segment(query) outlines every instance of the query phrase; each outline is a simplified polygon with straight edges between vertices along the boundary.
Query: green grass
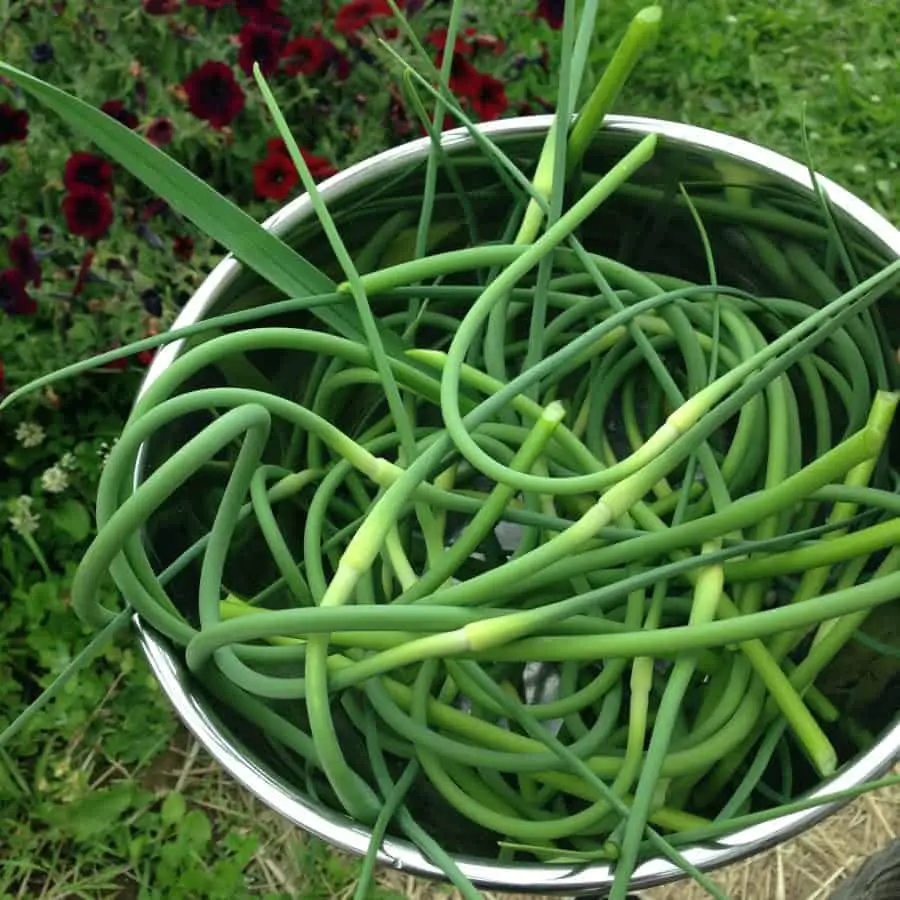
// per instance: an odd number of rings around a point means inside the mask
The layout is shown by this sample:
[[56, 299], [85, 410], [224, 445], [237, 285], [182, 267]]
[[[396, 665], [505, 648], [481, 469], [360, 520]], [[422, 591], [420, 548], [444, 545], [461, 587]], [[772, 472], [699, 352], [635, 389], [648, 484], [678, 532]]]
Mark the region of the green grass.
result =
[[[119, 649], [108, 655], [100, 667], [80, 677], [49, 710], [38, 731], [17, 740], [0, 760], [0, 898], [188, 898], [301, 897], [313, 900], [346, 896], [359, 865], [287, 826], [230, 783], [177, 729], [142, 660], [132, 651]], [[654, 54], [640, 68], [619, 101], [617, 111], [665, 117], [725, 131], [802, 158], [801, 115], [805, 104], [816, 167], [861, 196], [897, 223], [899, 90], [900, 50], [895, 38], [898, 21], [895, 3], [874, 1], [864, 4], [816, 0], [774, 4], [766, 0], [675, 0], [666, 4], [664, 36]], [[76, 639], [55, 630], [67, 613], [65, 595], [16, 586], [14, 597], [26, 612], [0, 619], [0, 637], [14, 636], [23, 655], [15, 664], [46, 672], [64, 664]], [[606, 4], [594, 62], [599, 70], [628, 19], [641, 3]], [[516, 28], [528, 30], [526, 45], [555, 40], [556, 34], [523, 18], [521, 9], [497, 13], [496, 32], [508, 38]], [[372, 900], [394, 900], [409, 893], [396, 879]], [[0, 699], [11, 709], [28, 700], [0, 682]], [[26, 628], [33, 629], [33, 639], [18, 641]], [[51, 26], [50, 42], [65, 41]], [[9, 3], [0, 2], [0, 20]]]
[[[654, 52], [638, 67], [618, 104], [616, 111], [663, 117], [728, 132], [802, 160], [801, 118], [804, 106], [816, 168], [865, 199], [894, 221], [900, 220], [896, 206], [900, 184], [900, 148], [896, 136], [900, 112], [900, 46], [896, 40], [898, 20], [896, 6], [886, 2], [855, 5], [837, 0], [799, 0], [789, 3], [676, 0], [665, 4], [663, 36]], [[612, 4], [603, 18], [604, 34], [596, 59], [598, 68], [629, 18], [641, 3]]]

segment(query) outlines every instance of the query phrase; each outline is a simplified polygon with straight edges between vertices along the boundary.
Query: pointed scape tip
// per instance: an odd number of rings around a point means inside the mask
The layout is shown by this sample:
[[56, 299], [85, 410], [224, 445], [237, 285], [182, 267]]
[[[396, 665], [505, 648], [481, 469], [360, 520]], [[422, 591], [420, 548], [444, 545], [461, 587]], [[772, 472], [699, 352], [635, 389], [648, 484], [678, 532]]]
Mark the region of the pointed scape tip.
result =
[[659, 5], [652, 5], [641, 9], [635, 16], [635, 19], [647, 25], [656, 25], [660, 23], [663, 15], [663, 8]]

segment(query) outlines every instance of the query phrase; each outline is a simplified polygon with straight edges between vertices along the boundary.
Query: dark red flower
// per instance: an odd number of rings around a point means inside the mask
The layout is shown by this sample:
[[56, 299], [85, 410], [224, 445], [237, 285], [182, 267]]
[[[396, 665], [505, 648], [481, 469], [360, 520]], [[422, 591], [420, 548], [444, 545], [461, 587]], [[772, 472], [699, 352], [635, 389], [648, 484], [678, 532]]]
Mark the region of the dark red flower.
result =
[[36, 302], [31, 298], [26, 289], [26, 279], [22, 272], [14, 267], [0, 272], [0, 308], [9, 314], [24, 315], [31, 315], [35, 313], [37, 308]]
[[154, 120], [148, 125], [145, 134], [148, 141], [159, 147], [169, 144], [173, 138], [173, 125], [170, 119], [162, 117]]
[[196, 117], [207, 121], [216, 128], [223, 128], [232, 122], [245, 106], [245, 96], [230, 67], [220, 62], [208, 61], [188, 75], [182, 85], [188, 97], [189, 109]]
[[[337, 170], [326, 158], [315, 155], [300, 147], [301, 155], [310, 170], [311, 174], [316, 181], [336, 174]], [[272, 138], [267, 141], [267, 149], [269, 156], [282, 156], [290, 161], [290, 156], [282, 138]]]
[[22, 272], [26, 282], [32, 282], [38, 288], [41, 283], [41, 271], [40, 266], [33, 252], [30, 238], [27, 233], [22, 232], [10, 241], [8, 249], [9, 257], [13, 267]]
[[[477, 69], [467, 60], [463, 56], [455, 55], [452, 63], [449, 80], [449, 86], [451, 91], [458, 96], [469, 97], [479, 90], [481, 76]], [[437, 64], [439, 68], [443, 66], [443, 54], [439, 54]]]
[[[448, 29], [445, 27], [432, 30], [426, 35], [425, 42], [432, 45], [441, 53], [445, 50], [448, 36]], [[461, 37], [458, 33], [455, 40], [454, 53], [465, 56], [472, 55], [474, 48]]]
[[238, 14], [243, 18], [259, 21], [264, 21], [280, 10], [281, 4], [281, 0], [236, 0], [236, 6]]
[[232, 4], [233, 0], [187, 0], [187, 5], [200, 6], [213, 10], [223, 8]]
[[145, 350], [138, 352], [137, 359], [140, 364], [145, 366], [149, 366], [155, 356], [156, 352], [155, 350]]
[[281, 137], [269, 139], [266, 144], [267, 152], [270, 156], [275, 155], [279, 155], [289, 159], [290, 157], [286, 144]]
[[508, 100], [503, 82], [492, 76], [482, 73], [479, 78], [477, 90], [468, 95], [473, 109], [483, 121], [489, 121], [500, 117], [508, 107]]
[[344, 34], [353, 34], [368, 25], [375, 18], [392, 16], [393, 14], [386, 0], [352, 0], [338, 10], [334, 23], [336, 30]]
[[74, 235], [82, 236], [89, 239], [98, 239], [106, 234], [113, 220], [113, 208], [109, 197], [100, 191], [87, 187], [77, 187], [69, 192], [63, 201], [62, 206], [69, 231]]
[[189, 236], [178, 235], [173, 239], [173, 252], [175, 257], [183, 261], [188, 261], [192, 257], [194, 250], [194, 240]]
[[171, 14], [177, 11], [179, 7], [179, 0], [143, 0], [143, 7], [145, 12], [152, 15], [166, 15]]
[[284, 48], [282, 52], [283, 67], [286, 74], [291, 75], [303, 74], [312, 75], [320, 72], [336, 57], [336, 49], [331, 42], [320, 37], [298, 37], [291, 40]]
[[[451, 113], [445, 111], [443, 121], [440, 130], [443, 131], [447, 131], [459, 126], [459, 124]], [[428, 132], [420, 120], [419, 122], [419, 131], [423, 137], [428, 135]]]
[[[96, 367], [98, 371], [122, 371], [126, 369], [128, 365], [128, 357], [124, 356], [108, 362], [104, 365]], [[101, 352], [107, 352], [111, 350], [117, 350], [121, 348], [121, 343], [117, 341], [105, 349]]]
[[563, 22], [564, 4], [564, 0], [538, 0], [537, 10], [535, 14], [537, 18], [544, 18], [553, 30], [561, 29]]
[[392, 85], [390, 92], [390, 99], [388, 112], [388, 116], [392, 129], [397, 136], [402, 137], [408, 136], [412, 129], [412, 123], [409, 118], [398, 89]]
[[287, 156], [280, 153], [271, 153], [266, 158], [254, 165], [253, 169], [254, 187], [258, 197], [279, 200], [285, 199], [298, 182], [299, 177], [292, 162]]
[[284, 36], [279, 30], [250, 21], [243, 26], [238, 36], [240, 47], [238, 58], [238, 63], [241, 69], [248, 75], [252, 75], [254, 62], [258, 63], [263, 74], [267, 76], [277, 71], [284, 42]]
[[27, 111], [15, 108], [3, 102], [0, 106], [0, 145], [26, 140], [28, 132], [28, 125], [29, 117]]
[[138, 118], [134, 113], [127, 109], [122, 101], [118, 100], [109, 100], [101, 106], [101, 110], [105, 113], [130, 129], [134, 129], [138, 124]]
[[318, 181], [332, 176], [338, 171], [327, 159], [310, 153], [305, 150], [301, 149], [301, 154], [308, 167], [313, 178]]
[[82, 293], [87, 280], [87, 277], [95, 257], [95, 253], [89, 249], [85, 254], [79, 267], [72, 293], [72, 299], [78, 297]]
[[112, 165], [105, 159], [90, 153], [73, 153], [66, 162], [63, 180], [65, 187], [70, 190], [81, 187], [85, 187], [104, 192], [112, 192], [113, 186]]
[[155, 217], [166, 212], [169, 207], [166, 201], [158, 197], [149, 201], [143, 205], [139, 213], [139, 219], [142, 223], [146, 223]]

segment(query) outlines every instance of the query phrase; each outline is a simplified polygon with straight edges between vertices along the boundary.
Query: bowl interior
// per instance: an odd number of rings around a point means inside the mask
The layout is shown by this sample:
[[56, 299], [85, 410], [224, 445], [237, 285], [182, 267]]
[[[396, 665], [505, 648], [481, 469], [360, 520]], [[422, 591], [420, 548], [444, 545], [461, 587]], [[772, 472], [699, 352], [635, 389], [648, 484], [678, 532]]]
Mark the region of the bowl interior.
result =
[[[702, 243], [679, 188], [682, 184], [699, 211], [713, 248], [718, 282], [764, 295], [782, 295], [782, 287], [760, 264], [757, 232], [777, 244], [800, 243], [840, 286], [848, 283], [840, 262], [828, 248], [828, 221], [818, 200], [803, 182], [803, 168], [745, 144], [695, 129], [647, 120], [618, 119], [598, 138], [583, 166], [586, 173], [606, 172], [646, 131], [662, 131], [661, 145], [652, 162], [586, 222], [579, 236], [590, 249], [646, 271], [663, 273], [702, 283], [709, 279]], [[365, 848], [367, 832], [317, 800], [294, 790], [298, 763], [204, 692], [184, 670], [178, 653], [143, 626], [142, 641], [154, 668], [182, 716], [228, 769], [277, 810], [332, 842], [356, 851]], [[358, 254], [372, 235], [372, 214], [387, 218], [415, 208], [425, 177], [425, 146], [420, 141], [337, 176], [323, 190], [350, 252]], [[442, 835], [443, 845], [465, 861], [469, 872], [481, 882], [518, 889], [573, 891], [601, 886], [609, 877], [607, 866], [497, 866], [480, 851], [491, 836], [449, 816], [441, 799], [422, 788], [413, 800], [420, 821]], [[161, 569], [210, 528], [222, 488], [221, 474], [211, 469], [204, 484], [195, 479], [156, 515], [145, 533], [154, 566]], [[870, 274], [900, 254], [900, 235], [856, 200], [829, 186], [835, 219], [860, 277]], [[210, 278], [176, 324], [243, 309], [278, 297], [254, 274], [227, 260]], [[465, 187], [482, 241], [501, 240], [506, 210], [497, 211], [497, 173], [460, 135], [449, 139], [457, 172]], [[188, 383], [189, 388], [220, 386], [264, 375], [288, 397], [302, 400], [305, 377], [317, 363], [313, 356], [248, 353], [240, 368], [203, 370]], [[842, 778], [869, 777], [900, 754], [895, 704], [877, 703], [864, 690], [855, 702], [867, 728], [883, 737], [880, 749], [845, 767]], [[340, 273], [307, 205], [301, 198], [270, 223], [308, 258], [340, 281]], [[232, 555], [226, 570], [227, 585], [239, 593], [252, 594], [278, 576], [262, 541], [251, 533]], [[539, 150], [547, 120], [520, 120], [492, 129], [505, 152], [528, 174]], [[727, 842], [700, 850], [704, 865], [720, 864], [801, 828], [822, 813], [812, 813], [744, 842]], [[434, 222], [450, 224], [438, 238], [440, 250], [463, 245], [470, 239], [450, 183], [440, 181]], [[145, 449], [142, 478], [209, 420], [201, 414], [179, 420]], [[880, 301], [876, 311], [888, 366], [900, 341], [900, 306], [893, 296]], [[199, 567], [188, 568], [171, 583], [170, 594], [186, 613], [194, 608]], [[394, 837], [385, 846], [385, 859], [424, 872], [435, 871], [410, 845]], [[336, 426], [351, 427], [377, 399], [377, 388], [349, 399]], [[315, 317], [306, 312], [260, 321], [260, 325], [315, 327]], [[669, 864], [656, 861], [638, 870], [638, 884], [673, 876]], [[278, 520], [290, 545], [302, 544], [304, 523], [288, 516]], [[721, 215], [724, 202], [747, 203], [747, 220], [739, 224]], [[172, 348], [161, 355], [148, 377], [151, 382], [181, 348]], [[814, 773], [801, 765], [799, 772], [804, 791], [818, 787]], [[842, 758], [850, 760], [855, 751], [842, 743]], [[288, 717], [298, 701], [281, 701]], [[900, 442], [894, 442], [893, 463], [898, 465]], [[357, 214], [364, 201], [368, 215]], [[289, 442], [287, 430], [277, 438]], [[839, 696], [845, 686], [832, 686]]]

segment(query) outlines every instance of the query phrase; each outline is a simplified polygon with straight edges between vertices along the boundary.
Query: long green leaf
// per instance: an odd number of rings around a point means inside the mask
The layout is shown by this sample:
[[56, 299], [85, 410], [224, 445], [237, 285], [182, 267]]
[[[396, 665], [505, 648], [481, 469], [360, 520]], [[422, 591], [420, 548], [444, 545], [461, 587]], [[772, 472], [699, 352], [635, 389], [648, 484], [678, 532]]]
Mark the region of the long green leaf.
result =
[[[8, 77], [125, 168], [205, 233], [226, 247], [240, 261], [290, 297], [329, 293], [335, 288], [332, 280], [255, 220], [169, 156], [112, 118], [73, 96], [27, 73], [7, 64], [0, 63], [0, 73]], [[339, 335], [355, 340], [363, 338], [358, 317], [348, 301], [346, 308], [317, 307], [314, 313]]]

